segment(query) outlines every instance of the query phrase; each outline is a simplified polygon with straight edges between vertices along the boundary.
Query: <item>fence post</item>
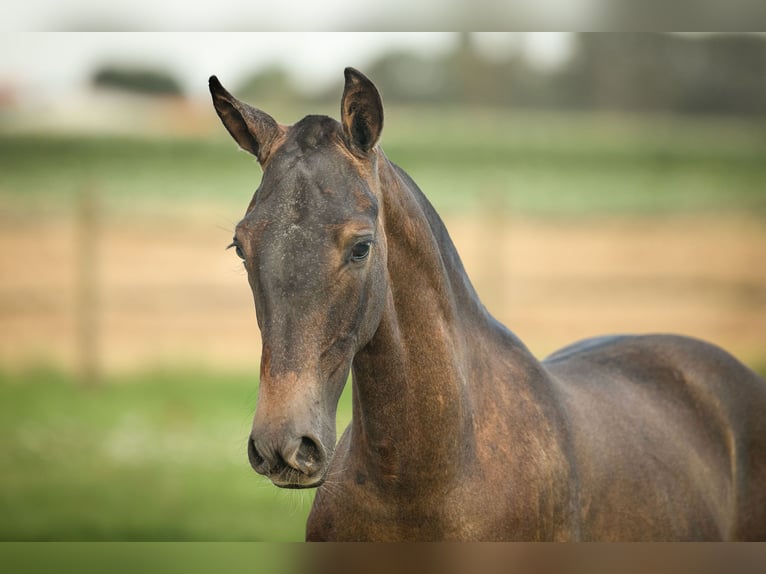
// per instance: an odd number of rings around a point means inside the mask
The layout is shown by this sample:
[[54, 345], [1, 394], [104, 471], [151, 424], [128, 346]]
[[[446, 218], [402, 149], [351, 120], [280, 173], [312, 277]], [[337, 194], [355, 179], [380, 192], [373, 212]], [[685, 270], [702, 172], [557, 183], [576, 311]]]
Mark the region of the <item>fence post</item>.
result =
[[100, 231], [100, 205], [97, 187], [92, 184], [86, 184], [78, 189], [76, 201], [77, 216], [76, 275], [76, 300], [77, 358], [80, 382], [85, 386], [94, 387], [101, 383], [100, 339], [100, 296], [99, 279], [100, 271], [99, 253]]

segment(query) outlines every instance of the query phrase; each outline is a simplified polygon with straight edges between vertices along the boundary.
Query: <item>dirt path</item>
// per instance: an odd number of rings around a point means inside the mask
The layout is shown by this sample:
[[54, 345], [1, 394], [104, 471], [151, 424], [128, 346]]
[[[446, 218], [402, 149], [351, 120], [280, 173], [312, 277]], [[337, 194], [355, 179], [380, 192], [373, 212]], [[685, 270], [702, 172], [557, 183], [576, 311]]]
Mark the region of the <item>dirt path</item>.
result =
[[[447, 217], [446, 222], [485, 305], [541, 356], [576, 339], [607, 332], [676, 331], [717, 342], [752, 364], [766, 358], [766, 224], [747, 218], [630, 219], [583, 221], [534, 221], [471, 216]], [[260, 347], [252, 302], [243, 269], [234, 254], [224, 250], [232, 232], [197, 216], [168, 225], [164, 219], [147, 217], [135, 222], [119, 218], [104, 222], [98, 243], [100, 287], [98, 344], [103, 365], [112, 371], [158, 365], [250, 369], [256, 374]], [[42, 220], [5, 220], [0, 228], [0, 366], [15, 367], [41, 361], [75, 367], [78, 361], [76, 297], [76, 230], [71, 220], [50, 218]]]

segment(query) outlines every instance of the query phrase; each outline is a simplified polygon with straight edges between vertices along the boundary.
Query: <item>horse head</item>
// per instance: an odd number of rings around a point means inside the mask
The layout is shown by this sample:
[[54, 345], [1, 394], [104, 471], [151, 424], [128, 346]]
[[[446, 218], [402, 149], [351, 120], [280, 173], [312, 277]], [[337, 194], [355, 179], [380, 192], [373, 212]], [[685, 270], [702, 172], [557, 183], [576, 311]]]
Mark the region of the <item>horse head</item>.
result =
[[335, 413], [354, 355], [372, 339], [386, 304], [386, 241], [381, 219], [377, 170], [378, 143], [383, 123], [382, 103], [376, 87], [356, 69], [345, 70], [345, 86], [341, 103], [341, 122], [325, 116], [308, 116], [291, 126], [280, 125], [268, 114], [234, 98], [213, 75], [210, 79], [210, 89], [217, 114], [239, 146], [257, 158], [263, 170], [262, 181], [236, 230], [232, 246], [243, 261], [253, 295], [263, 342], [257, 407], [247, 449], [251, 466], [281, 488], [317, 487], [324, 481], [335, 446]]

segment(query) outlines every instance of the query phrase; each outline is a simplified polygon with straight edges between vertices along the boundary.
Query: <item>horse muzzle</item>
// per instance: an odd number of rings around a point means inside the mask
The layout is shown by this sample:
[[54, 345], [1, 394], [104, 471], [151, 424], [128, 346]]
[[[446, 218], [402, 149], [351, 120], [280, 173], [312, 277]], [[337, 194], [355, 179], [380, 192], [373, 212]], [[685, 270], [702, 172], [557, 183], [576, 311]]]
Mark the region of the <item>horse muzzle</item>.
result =
[[248, 458], [251, 465], [256, 472], [270, 479], [274, 485], [282, 488], [297, 489], [318, 487], [324, 482], [328, 467], [328, 453], [318, 438], [313, 436], [304, 436], [297, 438], [288, 439], [280, 443], [252, 433], [248, 440]]

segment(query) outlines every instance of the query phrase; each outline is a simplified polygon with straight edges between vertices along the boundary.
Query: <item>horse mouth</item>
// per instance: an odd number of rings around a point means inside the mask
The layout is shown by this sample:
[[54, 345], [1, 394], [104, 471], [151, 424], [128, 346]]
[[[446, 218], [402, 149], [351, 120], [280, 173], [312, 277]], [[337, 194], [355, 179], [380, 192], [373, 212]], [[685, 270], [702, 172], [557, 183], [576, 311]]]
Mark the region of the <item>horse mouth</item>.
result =
[[316, 488], [320, 486], [324, 483], [326, 476], [325, 469], [309, 474], [307, 474], [291, 467], [286, 466], [279, 469], [266, 475], [273, 485], [280, 488], [293, 489]]
[[274, 485], [280, 488], [289, 489], [308, 489], [320, 487], [324, 482], [326, 478], [322, 477], [318, 479], [307, 477], [305, 482], [297, 482], [293, 480], [283, 481], [277, 477], [272, 477], [271, 480]]
[[316, 488], [322, 485], [325, 481], [326, 475], [326, 471], [322, 470], [308, 474], [288, 466], [283, 466], [278, 469], [256, 469], [256, 472], [266, 477], [277, 487], [287, 489], [305, 489]]

